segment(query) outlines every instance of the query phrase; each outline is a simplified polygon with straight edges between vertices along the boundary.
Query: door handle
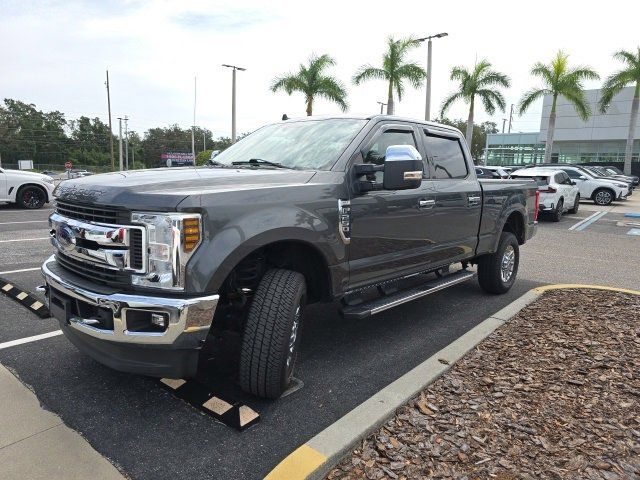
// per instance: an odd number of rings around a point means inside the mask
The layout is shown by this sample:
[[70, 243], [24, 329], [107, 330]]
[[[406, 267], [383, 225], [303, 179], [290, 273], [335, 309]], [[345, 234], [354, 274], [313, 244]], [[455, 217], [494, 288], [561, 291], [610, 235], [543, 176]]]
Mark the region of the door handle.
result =
[[481, 198], [480, 196], [469, 196], [468, 199], [468, 205], [471, 206], [476, 206], [480, 204]]
[[419, 199], [419, 209], [425, 209], [432, 208], [434, 207], [436, 202], [433, 199], [429, 200], [425, 199], [421, 199], [420, 201]]

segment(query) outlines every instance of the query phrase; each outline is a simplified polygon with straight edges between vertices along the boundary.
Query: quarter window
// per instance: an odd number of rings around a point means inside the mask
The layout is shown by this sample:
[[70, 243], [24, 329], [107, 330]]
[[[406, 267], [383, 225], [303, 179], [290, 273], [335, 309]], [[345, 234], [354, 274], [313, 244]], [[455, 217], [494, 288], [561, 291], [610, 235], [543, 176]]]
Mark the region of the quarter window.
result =
[[465, 178], [468, 173], [466, 162], [459, 140], [455, 138], [442, 137], [430, 135], [426, 135], [425, 139], [426, 143], [426, 150], [428, 157], [430, 157], [434, 167], [434, 178], [439, 179], [456, 179]]

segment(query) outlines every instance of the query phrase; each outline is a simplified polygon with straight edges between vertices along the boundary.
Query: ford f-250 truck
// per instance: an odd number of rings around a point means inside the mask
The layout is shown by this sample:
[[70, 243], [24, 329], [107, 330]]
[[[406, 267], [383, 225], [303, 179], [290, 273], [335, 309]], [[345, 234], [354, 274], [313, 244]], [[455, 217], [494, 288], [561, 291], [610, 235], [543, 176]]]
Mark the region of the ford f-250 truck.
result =
[[[365, 118], [314, 118], [286, 121], [261, 128], [218, 155], [208, 166], [112, 173], [64, 181], [56, 190], [56, 208], [49, 221], [55, 253], [42, 265], [50, 311], [59, 321], [64, 334], [83, 352], [116, 370], [173, 378], [193, 378], [208, 341], [223, 338], [222, 332], [235, 332], [239, 382], [243, 390], [262, 397], [278, 398], [292, 379], [305, 307], [311, 303], [339, 301], [346, 319], [360, 319], [472, 278], [475, 264], [480, 285], [487, 293], [505, 293], [513, 285], [518, 271], [519, 247], [534, 235], [537, 224], [537, 185], [529, 180], [477, 180], [469, 149], [459, 131], [450, 127], [389, 116]], [[406, 290], [396, 288], [410, 276], [413, 284]]]

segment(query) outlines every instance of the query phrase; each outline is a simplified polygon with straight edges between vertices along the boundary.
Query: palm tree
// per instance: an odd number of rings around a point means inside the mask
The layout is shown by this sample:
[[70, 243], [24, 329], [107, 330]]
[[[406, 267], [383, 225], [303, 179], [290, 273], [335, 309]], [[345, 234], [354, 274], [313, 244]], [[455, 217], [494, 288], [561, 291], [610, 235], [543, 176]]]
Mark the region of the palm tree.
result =
[[590, 117], [591, 111], [584, 94], [583, 81], [600, 78], [598, 74], [588, 67], [581, 66], [569, 68], [568, 55], [559, 50], [549, 65], [538, 62], [531, 69], [531, 74], [541, 78], [544, 84], [543, 88], [534, 88], [524, 94], [519, 104], [519, 114], [522, 115], [536, 100], [545, 95], [552, 95], [552, 103], [545, 147], [544, 163], [550, 163], [553, 144], [555, 127], [557, 98], [561, 95], [571, 102], [579, 116], [585, 121]]
[[600, 109], [603, 114], [608, 108], [613, 97], [621, 91], [626, 85], [635, 83], [635, 87], [634, 96], [632, 100], [627, 141], [626, 145], [624, 167], [624, 172], [627, 176], [631, 174], [631, 165], [634, 137], [637, 123], [640, 100], [640, 47], [637, 48], [637, 55], [631, 52], [623, 50], [619, 51], [614, 54], [615, 58], [625, 63], [625, 68], [609, 76], [606, 80], [602, 88], [602, 95], [600, 101]]
[[491, 63], [486, 60], [482, 60], [474, 66], [473, 70], [469, 71], [461, 66], [454, 67], [451, 72], [450, 80], [459, 80], [460, 84], [457, 90], [446, 98], [442, 104], [440, 117], [444, 117], [450, 106], [458, 100], [462, 100], [469, 104], [469, 111], [466, 129], [466, 138], [468, 145], [472, 145], [475, 99], [479, 97], [487, 113], [494, 115], [497, 106], [503, 113], [505, 109], [505, 100], [501, 92], [494, 87], [500, 87], [509, 88], [510, 80], [508, 76], [491, 69]]
[[394, 37], [388, 37], [388, 50], [383, 56], [382, 64], [381, 68], [368, 65], [363, 65], [353, 77], [353, 83], [358, 86], [364, 81], [374, 79], [384, 80], [388, 82], [388, 91], [387, 114], [394, 115], [394, 103], [393, 94], [395, 90], [400, 101], [404, 92], [404, 88], [403, 81], [407, 81], [415, 88], [419, 88], [426, 77], [426, 71], [417, 63], [404, 61], [409, 51], [418, 46], [420, 42], [412, 38], [394, 40]]
[[298, 73], [290, 73], [281, 77], [275, 78], [270, 88], [274, 92], [279, 90], [283, 90], [290, 95], [295, 91], [305, 94], [306, 112], [308, 116], [312, 116], [313, 104], [315, 97], [321, 97], [336, 103], [345, 112], [348, 108], [348, 104], [346, 101], [347, 93], [342, 83], [333, 77], [324, 74], [325, 69], [336, 64], [335, 60], [327, 54], [319, 56], [313, 55], [309, 58], [308, 65], [300, 64]]

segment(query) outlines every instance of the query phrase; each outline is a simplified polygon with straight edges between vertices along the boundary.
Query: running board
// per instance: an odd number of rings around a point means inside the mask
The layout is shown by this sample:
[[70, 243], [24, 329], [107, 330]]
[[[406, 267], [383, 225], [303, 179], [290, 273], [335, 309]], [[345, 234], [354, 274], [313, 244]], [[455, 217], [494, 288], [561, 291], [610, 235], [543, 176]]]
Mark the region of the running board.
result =
[[382, 297], [366, 303], [345, 307], [342, 311], [345, 318], [352, 319], [363, 319], [399, 305], [418, 299], [449, 287], [458, 284], [474, 277], [475, 273], [464, 270], [452, 273], [419, 286], [388, 295]]

